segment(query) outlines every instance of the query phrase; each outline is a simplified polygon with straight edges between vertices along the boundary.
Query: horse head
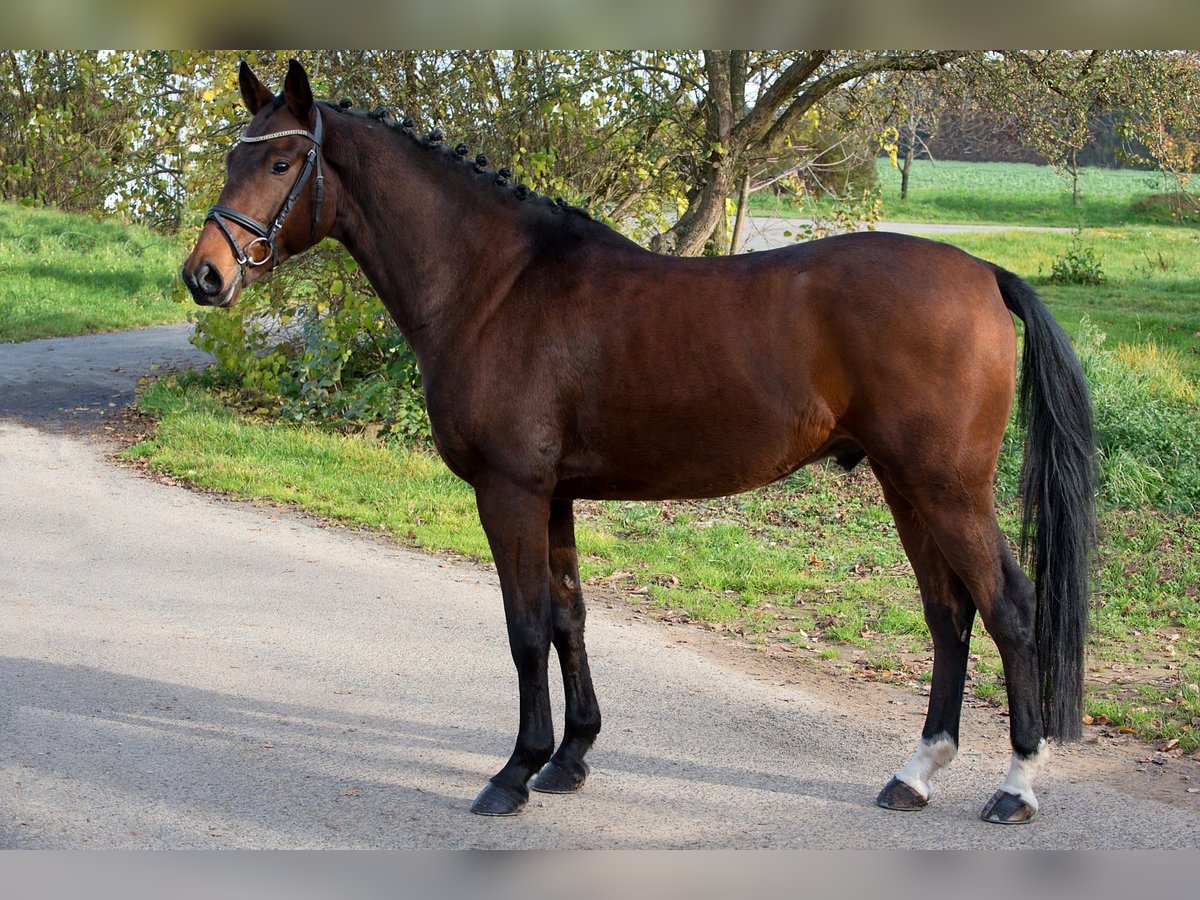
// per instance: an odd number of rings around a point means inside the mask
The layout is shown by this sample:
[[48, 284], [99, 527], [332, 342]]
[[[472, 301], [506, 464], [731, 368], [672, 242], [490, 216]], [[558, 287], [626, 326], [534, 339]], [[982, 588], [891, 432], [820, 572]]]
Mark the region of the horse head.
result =
[[243, 103], [254, 117], [227, 157], [226, 181], [217, 203], [210, 210], [195, 247], [183, 265], [181, 276], [198, 305], [231, 307], [244, 287], [264, 276], [289, 257], [307, 250], [330, 232], [335, 216], [337, 187], [333, 177], [327, 179], [322, 162], [324, 123], [319, 105], [314, 100], [306, 71], [297, 61], [291, 59], [282, 94], [276, 96], [264, 86], [243, 60], [238, 75]]

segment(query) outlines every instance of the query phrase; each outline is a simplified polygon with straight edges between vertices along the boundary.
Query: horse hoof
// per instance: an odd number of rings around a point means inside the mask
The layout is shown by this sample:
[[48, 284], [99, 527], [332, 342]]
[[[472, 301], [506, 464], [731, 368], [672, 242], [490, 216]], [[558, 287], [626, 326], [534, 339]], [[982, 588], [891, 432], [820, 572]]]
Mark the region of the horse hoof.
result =
[[501, 787], [490, 781], [479, 794], [471, 806], [471, 812], [478, 815], [495, 817], [514, 816], [526, 805], [528, 798], [527, 790], [522, 796], [509, 789]]
[[576, 774], [562, 767], [551, 761], [544, 766], [530, 785], [533, 790], [543, 793], [554, 794], [564, 794], [576, 792], [582, 787], [590, 770], [586, 763], [579, 762], [580, 771]]
[[876, 804], [883, 808], [902, 811], [913, 811], [921, 809], [927, 805], [928, 799], [923, 797], [910, 785], [893, 777], [879, 794], [876, 799]]
[[1031, 805], [1018, 796], [999, 789], [987, 803], [981, 813], [981, 818], [986, 822], [998, 824], [1023, 824], [1029, 822], [1037, 812], [1036, 808]]

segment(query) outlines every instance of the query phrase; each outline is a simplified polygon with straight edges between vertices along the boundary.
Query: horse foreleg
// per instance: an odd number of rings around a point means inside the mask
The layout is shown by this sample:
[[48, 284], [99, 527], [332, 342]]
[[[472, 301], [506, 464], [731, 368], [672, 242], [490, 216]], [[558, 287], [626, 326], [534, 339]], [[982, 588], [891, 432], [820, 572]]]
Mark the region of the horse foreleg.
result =
[[518, 735], [510, 760], [488, 783], [471, 806], [472, 812], [482, 815], [497, 816], [515, 815], [528, 801], [527, 781], [548, 761], [555, 746], [547, 677], [548, 658], [552, 627], [548, 542], [549, 500], [505, 482], [489, 481], [475, 490], [480, 519], [489, 540], [501, 585], [510, 647], [518, 675], [520, 712]]
[[555, 754], [530, 785], [535, 790], [547, 793], [571, 793], [583, 785], [589, 770], [583, 759], [601, 728], [601, 718], [590, 675], [584, 639], [586, 611], [579, 577], [574, 532], [572, 500], [556, 499], [551, 502], [549, 533], [550, 588], [554, 603], [552, 609], [552, 639], [559, 658], [563, 678], [565, 702], [565, 723], [563, 740]]

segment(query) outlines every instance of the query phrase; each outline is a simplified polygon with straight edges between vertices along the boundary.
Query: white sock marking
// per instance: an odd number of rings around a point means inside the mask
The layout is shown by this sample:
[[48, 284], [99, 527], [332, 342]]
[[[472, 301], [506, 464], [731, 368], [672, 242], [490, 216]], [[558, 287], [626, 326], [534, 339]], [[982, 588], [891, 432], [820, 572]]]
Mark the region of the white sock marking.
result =
[[1034, 754], [1027, 758], [1023, 758], [1014, 753], [1007, 778], [1000, 789], [1008, 793], [1017, 795], [1035, 811], [1038, 809], [1038, 802], [1033, 791], [1033, 781], [1037, 772], [1049, 757], [1049, 747], [1044, 739], [1039, 742], [1038, 747]]
[[957, 745], [947, 734], [943, 733], [931, 739], [923, 740], [907, 765], [896, 773], [895, 777], [911, 787], [923, 798], [928, 800], [932, 792], [931, 778], [933, 774], [953, 760], [957, 753]]

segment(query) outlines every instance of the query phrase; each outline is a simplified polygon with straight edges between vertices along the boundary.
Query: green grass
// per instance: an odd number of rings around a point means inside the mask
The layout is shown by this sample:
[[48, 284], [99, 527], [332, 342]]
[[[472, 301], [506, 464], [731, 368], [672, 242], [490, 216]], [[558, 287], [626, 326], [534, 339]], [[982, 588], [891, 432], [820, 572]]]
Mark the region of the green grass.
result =
[[150, 386], [140, 397], [139, 408], [160, 418], [154, 440], [129, 449], [129, 458], [147, 458], [156, 468], [232, 495], [294, 504], [312, 512], [388, 532], [414, 545], [453, 551], [470, 557], [488, 558], [487, 544], [476, 517], [473, 493], [432, 454], [417, 452], [393, 453], [367, 441], [323, 432], [311, 427], [272, 426], [241, 421], [211, 394], [195, 386], [180, 391], [174, 382], [160, 381]]
[[[907, 199], [900, 200], [900, 172], [886, 159], [879, 159], [877, 166], [885, 220], [920, 222], [1013, 224], [1070, 227], [1168, 223], [1172, 220], [1165, 211], [1140, 209], [1139, 202], [1169, 189], [1162, 176], [1155, 172], [1090, 168], [1080, 170], [1080, 204], [1072, 204], [1070, 179], [1048, 166], [1019, 163], [991, 163], [914, 160]], [[783, 202], [762, 193], [752, 198], [753, 211], [763, 214], [807, 216], [829, 207], [826, 202]]]
[[177, 243], [147, 230], [46, 209], [32, 209], [0, 203], [0, 341], [15, 341], [125, 329], [186, 320], [188, 307], [171, 297], [181, 258]]

